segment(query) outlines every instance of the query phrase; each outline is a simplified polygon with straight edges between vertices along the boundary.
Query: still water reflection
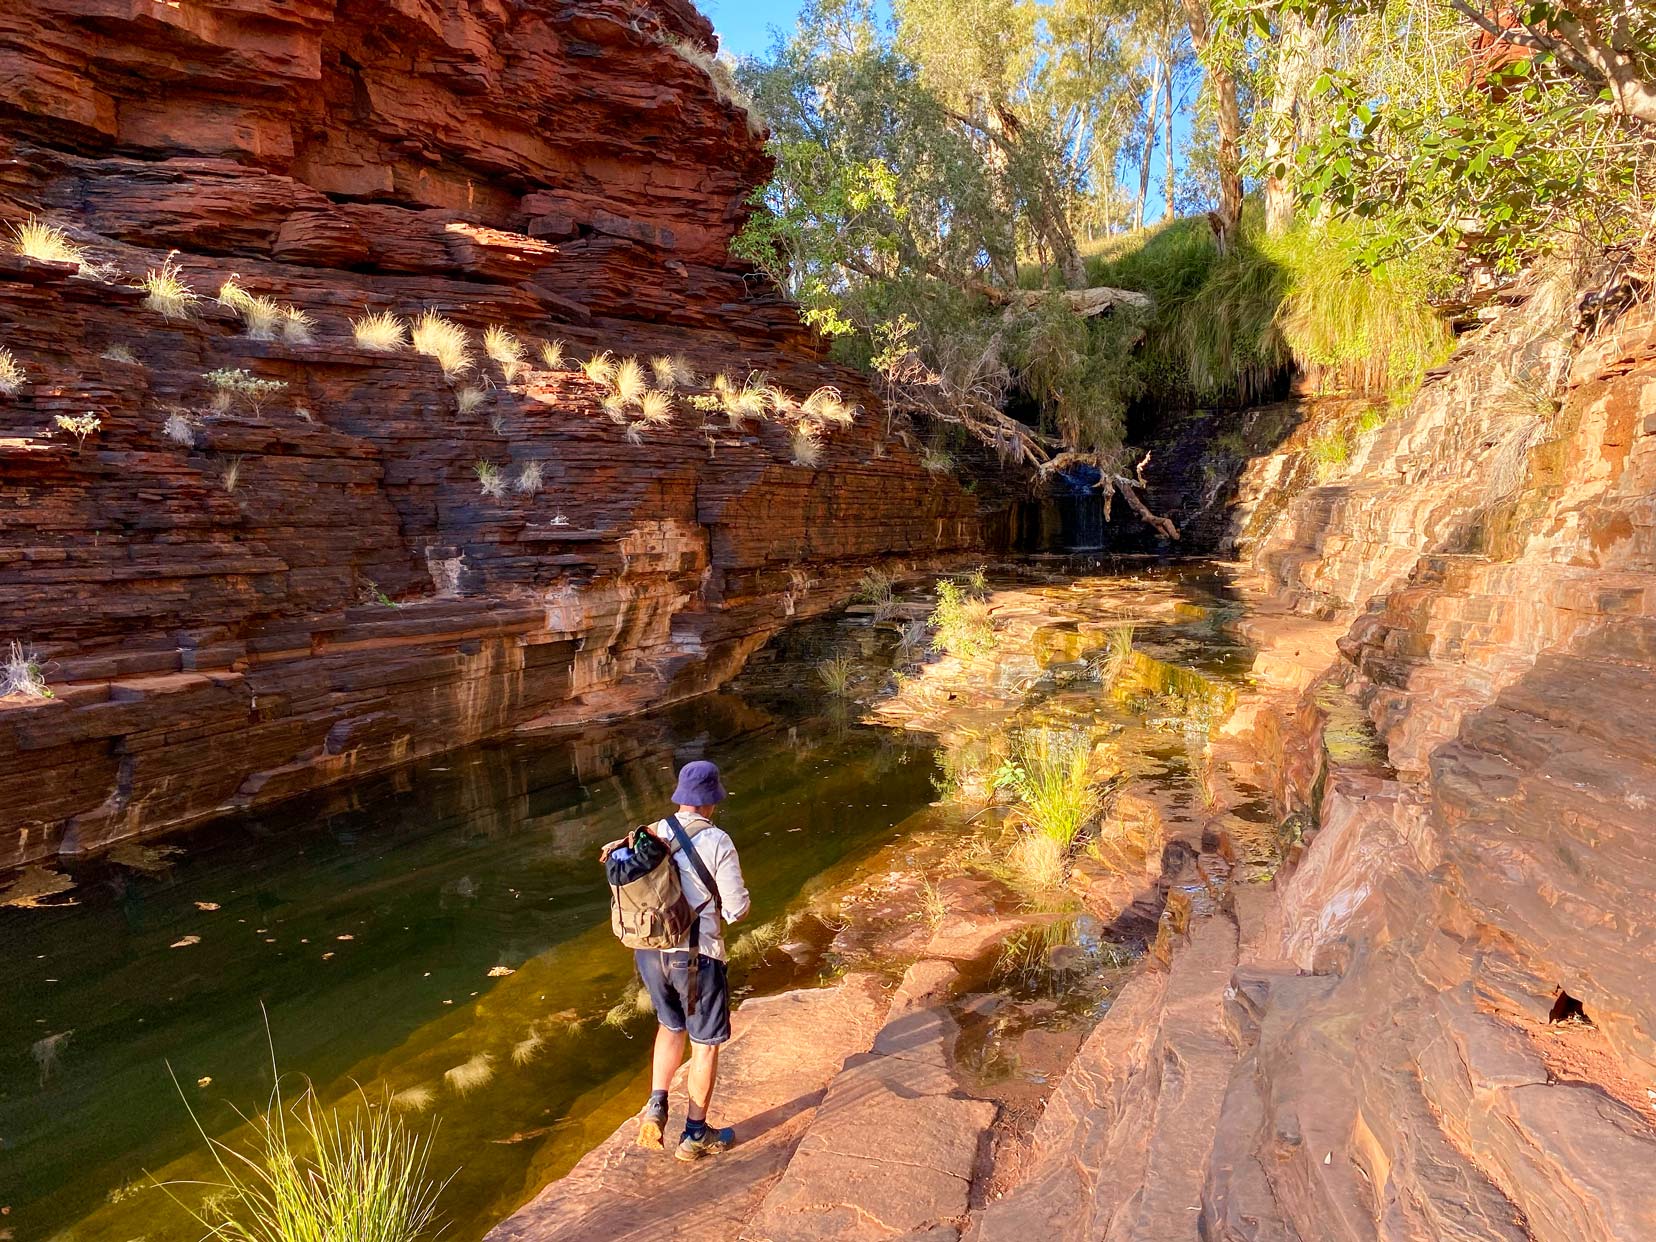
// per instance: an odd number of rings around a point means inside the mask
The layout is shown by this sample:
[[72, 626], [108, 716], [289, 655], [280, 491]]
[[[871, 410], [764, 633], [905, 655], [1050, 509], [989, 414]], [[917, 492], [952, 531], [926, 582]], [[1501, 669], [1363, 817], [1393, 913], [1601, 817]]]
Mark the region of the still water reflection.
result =
[[[444, 1198], [449, 1238], [469, 1242], [562, 1171], [636, 1106], [650, 1019], [634, 1010], [630, 960], [607, 930], [607, 893], [593, 859], [598, 844], [661, 813], [677, 764], [702, 755], [719, 760], [733, 795], [721, 819], [741, 848], [758, 926], [785, 914], [819, 875], [876, 848], [931, 797], [929, 753], [898, 737], [728, 695], [714, 696], [611, 731], [469, 749], [329, 795], [89, 864], [71, 873], [77, 886], [48, 907], [0, 911], [0, 1145], [0, 1239], [164, 1242], [201, 1233], [150, 1181], [204, 1176], [180, 1088], [210, 1133], [228, 1136], [272, 1088], [262, 1005], [284, 1074], [308, 1077], [330, 1101], [359, 1083], [438, 1123], [433, 1169], [461, 1169]], [[737, 991], [793, 985], [810, 968], [778, 969], [774, 953], [764, 971], [732, 965]]]

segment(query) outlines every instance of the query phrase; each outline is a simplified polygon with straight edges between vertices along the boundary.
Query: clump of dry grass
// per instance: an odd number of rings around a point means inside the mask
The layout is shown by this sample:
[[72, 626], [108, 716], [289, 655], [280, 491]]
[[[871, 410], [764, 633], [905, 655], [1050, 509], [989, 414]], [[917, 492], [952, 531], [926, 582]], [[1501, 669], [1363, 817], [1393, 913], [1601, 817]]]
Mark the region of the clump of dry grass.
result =
[[481, 459], [474, 463], [473, 469], [479, 483], [480, 491], [483, 495], [498, 499], [504, 498], [507, 490], [507, 483], [504, 475], [499, 466]]
[[141, 365], [139, 361], [131, 349], [123, 344], [111, 344], [100, 356], [105, 360], [130, 365]]
[[921, 450], [920, 463], [923, 469], [929, 473], [941, 475], [951, 473], [955, 467], [955, 459], [946, 449], [937, 445], [927, 445]]
[[810, 393], [799, 405], [803, 415], [821, 422], [847, 426], [853, 422], [856, 414], [856, 407], [845, 401], [837, 388], [830, 386], [822, 386]]
[[544, 1037], [536, 1030], [531, 1029], [527, 1036], [514, 1044], [511, 1055], [514, 1064], [521, 1067], [529, 1064], [539, 1056], [544, 1046]]
[[671, 421], [674, 409], [672, 400], [668, 393], [658, 389], [649, 389], [639, 398], [637, 403], [641, 420], [654, 425], [665, 425]]
[[753, 99], [738, 82], [731, 62], [681, 38], [671, 37], [664, 40], [681, 58], [700, 69], [707, 77], [715, 93], [720, 100], [740, 111], [750, 132], [756, 137], [764, 133], [764, 126], [758, 115]]
[[176, 262], [173, 251], [161, 265], [146, 272], [141, 284], [146, 294], [142, 305], [168, 319], [187, 319], [199, 297], [184, 281], [181, 266]]
[[640, 447], [644, 441], [644, 433], [648, 424], [641, 422], [629, 422], [624, 433], [624, 437], [629, 444]]
[[281, 313], [281, 331], [283, 340], [290, 345], [312, 344], [314, 320], [303, 311], [291, 305], [283, 305]]
[[611, 355], [607, 350], [587, 358], [580, 366], [589, 381], [598, 384], [608, 384], [613, 376], [616, 368]]
[[529, 495], [534, 495], [540, 492], [543, 486], [543, 467], [539, 461], [529, 461], [521, 469], [515, 485], [517, 491], [522, 494]]
[[566, 369], [566, 349], [564, 344], [560, 339], [542, 343], [540, 354], [546, 369], [554, 371], [560, 371]]
[[162, 432], [168, 439], [184, 447], [193, 447], [195, 440], [195, 423], [189, 412], [180, 407], [174, 407], [169, 411], [167, 419], [163, 423]]
[[822, 461], [824, 452], [823, 446], [816, 429], [807, 424], [801, 423], [793, 431], [790, 444], [793, 464], [804, 468], [815, 469], [819, 467]]
[[54, 697], [44, 678], [43, 668], [39, 658], [34, 652], [26, 650], [21, 642], [13, 640], [9, 643], [5, 663], [0, 668], [0, 698], [16, 695], [28, 698], [46, 699]]
[[422, 1112], [430, 1108], [435, 1101], [436, 1094], [430, 1087], [423, 1085], [416, 1085], [397, 1092], [390, 1097], [389, 1104], [393, 1110], [403, 1112]]
[[408, 324], [400, 317], [388, 311], [381, 311], [368, 314], [352, 321], [353, 337], [358, 346], [369, 351], [385, 353], [400, 352], [409, 346]]
[[437, 360], [446, 378], [453, 380], [472, 368], [472, 362], [468, 334], [462, 326], [447, 319], [434, 310], [427, 309], [412, 328], [412, 343], [415, 350]]
[[240, 484], [243, 470], [243, 459], [240, 455], [221, 462], [220, 470], [220, 478], [225, 491], [232, 494], [236, 491]]
[[245, 333], [250, 339], [267, 341], [276, 339], [283, 309], [273, 300], [250, 292], [240, 285], [236, 277], [233, 275], [221, 284], [217, 297], [217, 302], [241, 316]]
[[490, 325], [484, 330], [483, 341], [485, 352], [499, 367], [502, 375], [507, 383], [513, 383], [526, 369], [524, 347], [517, 337], [500, 325]]
[[602, 400], [601, 407], [613, 423], [621, 424], [627, 421], [627, 407], [625, 401], [615, 393], [608, 393]]
[[658, 355], [651, 358], [650, 366], [657, 385], [661, 388], [670, 391], [693, 384], [696, 377], [687, 360], [680, 355]]
[[21, 256], [40, 261], [76, 264], [81, 274], [90, 274], [93, 270], [84, 250], [70, 239], [64, 230], [32, 215], [22, 223], [13, 226], [13, 249]]
[[637, 404], [646, 390], [647, 384], [644, 369], [636, 358], [628, 357], [615, 366], [611, 379], [613, 392], [628, 406]]
[[26, 371], [17, 361], [9, 349], [0, 346], [0, 395], [9, 396], [15, 395], [27, 379]]
[[473, 386], [468, 386], [460, 389], [456, 392], [455, 397], [458, 411], [462, 414], [470, 414], [480, 407], [487, 399], [487, 392], [483, 389]]

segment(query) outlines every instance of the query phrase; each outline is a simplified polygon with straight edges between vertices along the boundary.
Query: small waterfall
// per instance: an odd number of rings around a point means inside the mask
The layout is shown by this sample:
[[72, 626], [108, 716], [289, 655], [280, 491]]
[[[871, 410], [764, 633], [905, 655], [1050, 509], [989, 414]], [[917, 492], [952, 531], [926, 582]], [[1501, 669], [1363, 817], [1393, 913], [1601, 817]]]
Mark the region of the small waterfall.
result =
[[1097, 486], [1101, 475], [1095, 467], [1078, 465], [1057, 473], [1053, 482], [1053, 502], [1059, 518], [1058, 545], [1062, 550], [1075, 553], [1102, 551], [1105, 546], [1105, 525], [1102, 496]]

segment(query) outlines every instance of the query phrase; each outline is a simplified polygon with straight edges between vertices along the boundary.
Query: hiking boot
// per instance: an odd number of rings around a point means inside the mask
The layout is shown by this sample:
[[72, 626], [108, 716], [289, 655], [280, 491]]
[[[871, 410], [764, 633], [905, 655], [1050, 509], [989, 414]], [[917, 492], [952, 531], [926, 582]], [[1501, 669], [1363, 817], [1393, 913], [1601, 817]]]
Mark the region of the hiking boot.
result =
[[669, 1111], [665, 1102], [658, 1102], [651, 1099], [640, 1112], [640, 1127], [637, 1139], [638, 1146], [660, 1150], [664, 1147], [664, 1132]]
[[705, 1156], [714, 1155], [726, 1150], [734, 1143], [734, 1132], [732, 1128], [715, 1129], [707, 1126], [699, 1137], [692, 1137], [687, 1133], [682, 1136], [674, 1154], [678, 1160], [692, 1162]]

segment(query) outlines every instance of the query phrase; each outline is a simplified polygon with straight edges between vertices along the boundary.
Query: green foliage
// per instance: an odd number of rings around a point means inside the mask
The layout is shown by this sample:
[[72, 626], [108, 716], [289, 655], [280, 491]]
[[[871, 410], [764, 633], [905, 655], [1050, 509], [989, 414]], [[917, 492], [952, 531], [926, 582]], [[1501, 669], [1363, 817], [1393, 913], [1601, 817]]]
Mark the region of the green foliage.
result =
[[819, 680], [829, 693], [837, 697], [848, 696], [855, 669], [854, 663], [848, 656], [839, 655], [817, 662], [816, 669]]
[[1344, 429], [1336, 428], [1318, 435], [1311, 440], [1307, 449], [1307, 453], [1315, 468], [1319, 478], [1325, 478], [1332, 474], [1349, 461], [1352, 445]]
[[1085, 730], [1027, 729], [1012, 736], [1011, 752], [996, 775], [996, 787], [1011, 792], [1017, 799], [1015, 814], [1034, 832], [1067, 849], [1099, 809], [1099, 799], [1091, 774], [1092, 742]]
[[1144, 395], [1166, 401], [1250, 400], [1260, 397], [1292, 366], [1311, 373], [1324, 386], [1374, 391], [1415, 381], [1447, 355], [1453, 336], [1429, 300], [1441, 288], [1446, 262], [1440, 250], [1427, 250], [1374, 271], [1364, 265], [1365, 232], [1356, 224], [1298, 225], [1279, 237], [1267, 237], [1258, 213], [1250, 208], [1230, 249], [1221, 255], [1204, 220], [1180, 220], [1100, 249], [1088, 262], [1093, 282], [1149, 293], [1153, 303], [1137, 350], [1115, 352], [1111, 383], [1128, 398]]
[[991, 651], [995, 644], [994, 626], [987, 603], [970, 595], [960, 584], [945, 578], [936, 585], [936, 603], [930, 616], [930, 623], [934, 631], [933, 648], [958, 657], [968, 658]]
[[[309, 1089], [293, 1103], [280, 1099], [279, 1088], [268, 1111], [251, 1122], [252, 1138], [241, 1146], [213, 1139], [196, 1123], [221, 1179], [203, 1201], [185, 1209], [214, 1238], [237, 1242], [410, 1242], [429, 1235], [436, 1221], [436, 1204], [444, 1185], [429, 1178], [430, 1136], [411, 1132], [386, 1105], [375, 1106], [365, 1096], [350, 1110], [325, 1109]], [[162, 1185], [180, 1203], [169, 1185]]]

